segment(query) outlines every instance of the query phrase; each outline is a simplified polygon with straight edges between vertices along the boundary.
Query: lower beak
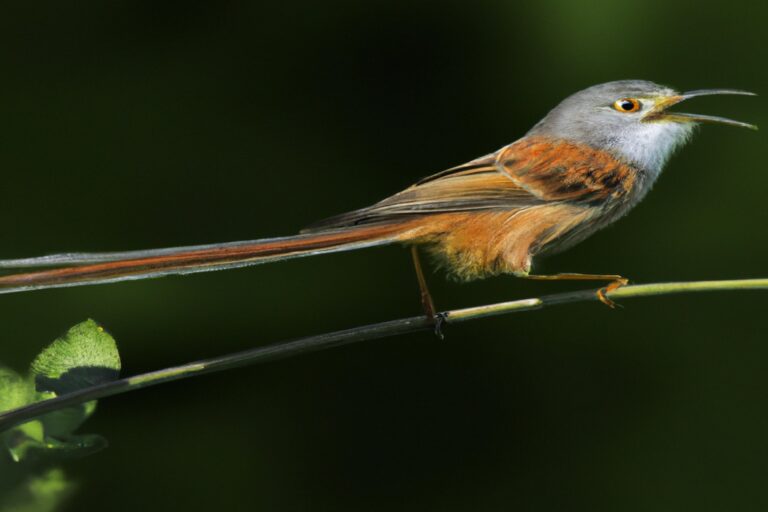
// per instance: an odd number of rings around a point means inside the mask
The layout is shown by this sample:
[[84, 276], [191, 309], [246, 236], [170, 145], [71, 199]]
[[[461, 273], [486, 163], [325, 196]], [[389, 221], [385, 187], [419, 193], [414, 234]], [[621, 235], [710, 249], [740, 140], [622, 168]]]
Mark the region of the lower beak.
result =
[[690, 91], [679, 95], [666, 97], [660, 100], [646, 118], [649, 120], [662, 120], [693, 123], [700, 122], [722, 124], [758, 130], [758, 126], [751, 124], [742, 122], [722, 117], [697, 114], [673, 112], [666, 111], [668, 108], [683, 101], [696, 97], [710, 95], [735, 95], [756, 96], [755, 93], [740, 90], [728, 89], [705, 89], [701, 90]]

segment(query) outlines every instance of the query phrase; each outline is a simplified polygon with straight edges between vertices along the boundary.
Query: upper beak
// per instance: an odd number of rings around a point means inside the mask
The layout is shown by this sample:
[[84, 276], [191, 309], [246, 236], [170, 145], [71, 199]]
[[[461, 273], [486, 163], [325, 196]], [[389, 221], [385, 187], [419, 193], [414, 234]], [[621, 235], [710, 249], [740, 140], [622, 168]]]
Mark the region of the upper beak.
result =
[[705, 122], [723, 124], [747, 128], [757, 130], [758, 126], [751, 124], [742, 122], [722, 117], [696, 114], [673, 112], [668, 112], [667, 109], [673, 105], [694, 97], [709, 95], [721, 95], [726, 94], [735, 95], [756, 96], [756, 94], [751, 92], [741, 90], [729, 89], [704, 89], [691, 91], [678, 95], [670, 96], [660, 99], [646, 118], [649, 120], [656, 120], [661, 119], [680, 122]]

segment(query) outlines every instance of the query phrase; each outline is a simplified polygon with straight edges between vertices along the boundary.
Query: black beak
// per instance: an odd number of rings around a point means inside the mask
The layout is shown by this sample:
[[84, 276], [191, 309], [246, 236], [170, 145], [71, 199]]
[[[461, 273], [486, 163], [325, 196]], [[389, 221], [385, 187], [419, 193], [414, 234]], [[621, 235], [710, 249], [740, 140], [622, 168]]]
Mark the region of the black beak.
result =
[[686, 100], [696, 97], [710, 95], [733, 95], [756, 96], [756, 94], [751, 92], [741, 90], [729, 89], [704, 89], [686, 92], [682, 94], [668, 97], [659, 101], [654, 109], [655, 112], [654, 119], [661, 119], [682, 122], [701, 122], [721, 124], [746, 128], [756, 130], [759, 128], [755, 125], [722, 117], [697, 114], [673, 112], [668, 112], [667, 108]]

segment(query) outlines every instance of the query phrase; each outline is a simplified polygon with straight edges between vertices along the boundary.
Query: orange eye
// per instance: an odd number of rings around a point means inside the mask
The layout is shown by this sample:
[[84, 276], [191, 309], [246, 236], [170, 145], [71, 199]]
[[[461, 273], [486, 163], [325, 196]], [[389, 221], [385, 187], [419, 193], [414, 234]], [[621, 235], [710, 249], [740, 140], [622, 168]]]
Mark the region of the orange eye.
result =
[[622, 98], [613, 103], [613, 108], [616, 110], [623, 113], [629, 113], [636, 112], [640, 110], [641, 106], [640, 102], [636, 99], [632, 98]]

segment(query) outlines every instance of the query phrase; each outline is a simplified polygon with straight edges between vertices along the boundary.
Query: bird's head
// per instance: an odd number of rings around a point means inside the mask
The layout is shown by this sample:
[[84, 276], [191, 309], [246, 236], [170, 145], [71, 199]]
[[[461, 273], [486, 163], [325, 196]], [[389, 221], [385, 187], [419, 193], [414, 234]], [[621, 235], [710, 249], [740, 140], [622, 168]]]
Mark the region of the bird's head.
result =
[[755, 95], [745, 91], [729, 89], [706, 89], [680, 93], [667, 87], [643, 80], [623, 80], [596, 85], [575, 93], [564, 100], [544, 117], [528, 134], [568, 140], [611, 152], [615, 155], [655, 175], [659, 173], [673, 151], [687, 141], [695, 126], [700, 123], [716, 123], [755, 129], [757, 126], [721, 117], [684, 113], [668, 110], [674, 105], [694, 97], [720, 94]]

